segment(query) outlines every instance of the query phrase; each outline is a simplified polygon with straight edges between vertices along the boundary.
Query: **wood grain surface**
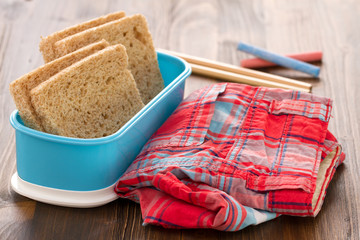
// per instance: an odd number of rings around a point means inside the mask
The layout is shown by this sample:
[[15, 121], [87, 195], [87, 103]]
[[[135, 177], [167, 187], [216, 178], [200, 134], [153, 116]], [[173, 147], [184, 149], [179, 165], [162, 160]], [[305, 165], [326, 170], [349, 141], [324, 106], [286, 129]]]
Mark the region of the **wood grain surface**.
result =
[[[0, 0], [0, 183], [0, 239], [185, 239], [360, 239], [360, 105], [356, 96], [360, 90], [360, 35], [359, 26], [360, 2], [356, 0], [297, 0], [293, 1], [279, 0], [196, 0], [134, 0], [130, 1], [102, 0], [67, 0], [57, 1], [35, 0]], [[212, 230], [171, 230], [153, 226], [142, 226], [140, 206], [128, 200], [120, 199], [101, 207], [90, 209], [79, 209], [59, 207], [40, 203], [16, 194], [10, 187], [10, 178], [16, 170], [16, 155], [14, 131], [9, 123], [9, 117], [15, 106], [9, 93], [9, 83], [15, 79], [41, 65], [43, 61], [38, 48], [40, 37], [92, 18], [123, 9], [127, 14], [142, 13], [147, 17], [156, 47], [175, 51], [239, 66], [240, 60], [251, 56], [236, 50], [237, 42], [242, 41], [282, 54], [320, 50], [324, 53], [319, 80], [311, 78], [304, 74], [281, 68], [264, 69], [264, 71], [313, 83], [313, 93], [334, 99], [333, 117], [330, 122], [329, 128], [342, 144], [346, 155], [345, 163], [339, 167], [330, 186], [322, 209], [316, 218], [307, 218], [284, 216], [257, 226], [252, 226], [237, 232], [223, 232]], [[218, 81], [197, 76], [191, 76], [186, 82], [186, 96], [195, 89]]]

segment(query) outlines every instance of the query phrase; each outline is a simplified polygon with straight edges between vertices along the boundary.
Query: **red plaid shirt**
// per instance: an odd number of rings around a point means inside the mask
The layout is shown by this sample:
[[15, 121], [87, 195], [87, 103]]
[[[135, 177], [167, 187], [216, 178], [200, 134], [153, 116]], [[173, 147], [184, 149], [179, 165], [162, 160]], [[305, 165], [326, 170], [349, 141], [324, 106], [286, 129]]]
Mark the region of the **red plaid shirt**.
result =
[[166, 227], [209, 228], [233, 231], [271, 219], [280, 214], [288, 214], [302, 216], [315, 216], [320, 209], [329, 183], [337, 167], [345, 159], [340, 147], [333, 135], [327, 129], [333, 102], [329, 99], [301, 92], [229, 83], [220, 83], [196, 91], [183, 101], [170, 117], [145, 145], [141, 152], [119, 181], [115, 190], [122, 197], [128, 198], [140, 203], [145, 224], [159, 224]]

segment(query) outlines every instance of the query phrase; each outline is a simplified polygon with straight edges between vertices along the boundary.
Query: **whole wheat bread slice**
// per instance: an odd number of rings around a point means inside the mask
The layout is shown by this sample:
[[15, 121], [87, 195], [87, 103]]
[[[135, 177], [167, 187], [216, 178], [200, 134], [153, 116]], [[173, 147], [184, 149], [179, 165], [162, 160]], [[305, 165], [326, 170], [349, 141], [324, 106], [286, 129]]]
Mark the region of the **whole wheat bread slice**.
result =
[[129, 68], [134, 77], [143, 102], [146, 104], [160, 92], [164, 87], [164, 86], [157, 60], [157, 55], [155, 51], [151, 35], [148, 29], [147, 21], [143, 15], [137, 14], [132, 16], [126, 17], [95, 27], [86, 30], [70, 36], [58, 41], [53, 45], [57, 53], [57, 57], [60, 57], [93, 42], [103, 39], [107, 40], [111, 45], [120, 43], [126, 47], [127, 52], [129, 59]]
[[72, 35], [90, 28], [98, 26], [111, 21], [117, 20], [125, 16], [125, 12], [117, 12], [113, 13], [94, 19], [88, 21], [77, 25], [72, 26], [60, 31], [54, 33], [46, 37], [42, 37], [40, 42], [39, 47], [44, 59], [45, 63], [52, 61], [58, 58], [53, 47], [54, 43], [62, 39]]
[[32, 103], [39, 117], [46, 132], [69, 137], [84, 138], [95, 138], [110, 135], [118, 130], [133, 116], [144, 106], [142, 102], [134, 80], [130, 72], [127, 68], [128, 61], [125, 46], [119, 45], [110, 46], [90, 56], [83, 59], [55, 75], [35, 88], [31, 92], [31, 97]]
[[17, 79], [10, 84], [10, 92], [14, 100], [16, 106], [23, 121], [25, 125], [31, 128], [42, 131], [44, 130], [38, 117], [32, 105], [30, 97], [30, 91], [37, 86], [43, 82], [47, 80], [52, 76], [76, 62], [96, 52], [105, 48], [110, 45], [105, 40], [101, 40], [101, 41], [91, 44], [46, 64]]

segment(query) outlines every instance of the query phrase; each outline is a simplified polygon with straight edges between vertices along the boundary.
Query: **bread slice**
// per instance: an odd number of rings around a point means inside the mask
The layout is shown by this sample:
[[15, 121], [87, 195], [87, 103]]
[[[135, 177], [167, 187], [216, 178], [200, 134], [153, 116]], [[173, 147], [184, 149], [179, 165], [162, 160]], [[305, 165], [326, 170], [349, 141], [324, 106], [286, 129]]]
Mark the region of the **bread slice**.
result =
[[40, 42], [39, 47], [44, 59], [45, 63], [52, 61], [58, 58], [53, 47], [54, 43], [60, 40], [69, 36], [85, 30], [94, 27], [98, 26], [111, 21], [117, 20], [125, 16], [125, 12], [117, 12], [113, 13], [94, 19], [88, 21], [74, 26], [69, 27], [61, 31], [56, 32], [46, 37], [42, 37]]
[[107, 40], [111, 45], [120, 43], [126, 47], [127, 52], [129, 59], [129, 68], [134, 77], [141, 95], [142, 101], [146, 104], [160, 92], [164, 87], [163, 81], [161, 75], [157, 60], [157, 55], [154, 48], [152, 38], [148, 28], [147, 22], [144, 16], [139, 14], [137, 14], [132, 16], [126, 17], [92, 28], [86, 30], [70, 36], [58, 41], [53, 45], [59, 55], [56, 56], [58, 57], [62, 56], [93, 42], [103, 39]]
[[91, 44], [46, 64], [17, 79], [10, 84], [10, 92], [13, 98], [20, 115], [25, 125], [31, 128], [42, 131], [44, 130], [38, 117], [31, 103], [30, 95], [30, 91], [41, 83], [47, 80], [52, 76], [76, 62], [102, 49], [103, 49], [110, 45], [105, 40], [101, 40], [101, 41]]
[[127, 67], [128, 60], [125, 47], [120, 44], [108, 47], [90, 56], [83, 59], [60, 72], [31, 91], [31, 97], [32, 103], [39, 117], [46, 132], [69, 137], [84, 138], [92, 138], [103, 137], [116, 132], [144, 106], [141, 100], [135, 81]]

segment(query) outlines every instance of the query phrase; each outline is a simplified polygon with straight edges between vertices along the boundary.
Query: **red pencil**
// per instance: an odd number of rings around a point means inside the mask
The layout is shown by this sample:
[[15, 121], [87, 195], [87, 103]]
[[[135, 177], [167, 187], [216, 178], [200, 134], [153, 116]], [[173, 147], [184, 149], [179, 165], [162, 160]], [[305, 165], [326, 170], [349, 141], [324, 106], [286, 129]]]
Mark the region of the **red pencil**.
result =
[[[321, 61], [322, 57], [322, 52], [320, 51], [312, 51], [314, 52], [309, 52], [293, 54], [285, 55], [288, 57], [305, 62], [312, 62]], [[249, 59], [245, 59], [241, 61], [241, 66], [247, 68], [259, 68], [277, 66], [277, 65], [271, 62], [257, 58], [253, 58]]]

